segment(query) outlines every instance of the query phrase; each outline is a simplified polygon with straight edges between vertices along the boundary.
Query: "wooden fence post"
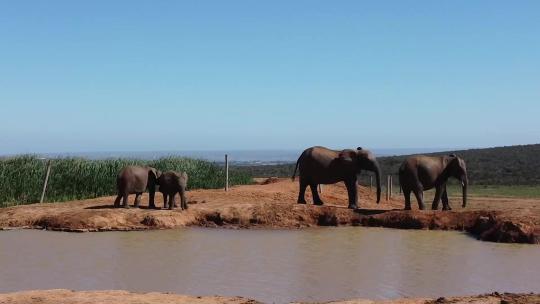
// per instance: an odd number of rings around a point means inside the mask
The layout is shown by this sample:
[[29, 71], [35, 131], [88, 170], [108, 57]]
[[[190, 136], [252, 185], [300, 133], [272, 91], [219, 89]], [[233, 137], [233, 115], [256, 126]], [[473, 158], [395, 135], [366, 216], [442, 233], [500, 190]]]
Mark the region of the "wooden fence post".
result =
[[386, 194], [386, 201], [390, 200], [389, 199], [389, 194], [390, 180], [390, 176], [387, 176]]
[[40, 203], [43, 203], [44, 201], [46, 191], [49, 177], [51, 168], [51, 160], [48, 160], [47, 163], [47, 168], [46, 175], [44, 181], [43, 187], [40, 200]]
[[390, 190], [391, 188], [390, 195], [392, 198], [393, 194], [393, 177], [391, 174], [391, 186]]
[[229, 189], [229, 169], [228, 156], [229, 155], [225, 154], [225, 191], [228, 191]]

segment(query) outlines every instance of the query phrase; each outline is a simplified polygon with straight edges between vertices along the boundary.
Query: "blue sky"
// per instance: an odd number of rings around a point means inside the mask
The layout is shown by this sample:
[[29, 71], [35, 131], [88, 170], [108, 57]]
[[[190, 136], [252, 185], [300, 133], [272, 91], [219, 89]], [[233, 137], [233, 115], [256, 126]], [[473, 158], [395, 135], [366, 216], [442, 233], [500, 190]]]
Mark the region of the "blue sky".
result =
[[340, 147], [405, 148], [411, 147], [442, 148], [482, 147], [540, 142], [540, 1], [219, 1], [0, 1], [0, 103], [2, 111], [0, 122], [0, 153], [228, 149], [295, 149], [316, 145]]

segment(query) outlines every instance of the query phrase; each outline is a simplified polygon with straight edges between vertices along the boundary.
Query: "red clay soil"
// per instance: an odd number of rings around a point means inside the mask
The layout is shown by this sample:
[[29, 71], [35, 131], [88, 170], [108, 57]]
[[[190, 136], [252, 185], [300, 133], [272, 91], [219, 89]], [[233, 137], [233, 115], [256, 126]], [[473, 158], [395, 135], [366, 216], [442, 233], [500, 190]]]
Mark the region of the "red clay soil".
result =
[[[138, 293], [118, 290], [104, 291], [74, 291], [62, 289], [55, 290], [39, 290], [0, 294], [0, 304], [90, 304], [107, 303], [130, 304], [165, 304], [169, 303], [182, 304], [251, 304], [262, 303], [257, 301], [240, 297], [203, 296], [203, 297], [154, 292], [146, 293]], [[430, 299], [416, 299], [412, 298], [376, 301], [360, 299], [334, 302], [327, 302], [334, 304], [503, 304], [536, 304], [540, 303], [540, 295], [536, 294], [516, 294], [506, 293], [504, 294], [494, 293], [486, 295]]]
[[[298, 183], [285, 179], [274, 179], [270, 181], [261, 180], [259, 184], [233, 187], [227, 193], [220, 189], [210, 190], [194, 190], [188, 192], [189, 210], [153, 210], [144, 208], [116, 209], [112, 208], [114, 197], [106, 197], [77, 201], [27, 205], [0, 209], [0, 229], [30, 228], [80, 232], [91, 231], [166, 229], [191, 226], [237, 228], [271, 228], [288, 229], [321, 226], [373, 226], [406, 229], [427, 229], [468, 231], [482, 240], [498, 242], [533, 243], [540, 244], [540, 199], [491, 198], [470, 198], [467, 208], [462, 210], [459, 198], [451, 198], [454, 207], [453, 211], [422, 211], [418, 210], [406, 211], [401, 210], [404, 205], [402, 197], [395, 197], [388, 201], [382, 200], [380, 204], [375, 204], [375, 193], [364, 187], [359, 187], [360, 209], [354, 211], [347, 208], [347, 192], [342, 184], [323, 186], [321, 198], [325, 201], [325, 206], [315, 206], [311, 204], [310, 193], [306, 197], [309, 203], [305, 205], [296, 204], [298, 192]], [[156, 205], [162, 206], [162, 195], [156, 195]], [[143, 205], [147, 205], [148, 199], [146, 194], [141, 201]]]

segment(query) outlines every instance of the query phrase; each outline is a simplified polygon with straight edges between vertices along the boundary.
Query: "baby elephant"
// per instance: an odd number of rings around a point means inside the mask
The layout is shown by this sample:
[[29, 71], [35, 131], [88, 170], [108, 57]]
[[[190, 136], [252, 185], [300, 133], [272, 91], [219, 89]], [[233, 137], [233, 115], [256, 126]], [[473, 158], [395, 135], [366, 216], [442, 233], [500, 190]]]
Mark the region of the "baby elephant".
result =
[[188, 179], [188, 176], [185, 172], [167, 171], [162, 173], [158, 180], [159, 186], [159, 191], [163, 193], [164, 208], [167, 207], [167, 198], [168, 200], [168, 209], [172, 209], [175, 205], [174, 198], [177, 192], [180, 194], [181, 202], [181, 209], [183, 210], [188, 209], [185, 193]]

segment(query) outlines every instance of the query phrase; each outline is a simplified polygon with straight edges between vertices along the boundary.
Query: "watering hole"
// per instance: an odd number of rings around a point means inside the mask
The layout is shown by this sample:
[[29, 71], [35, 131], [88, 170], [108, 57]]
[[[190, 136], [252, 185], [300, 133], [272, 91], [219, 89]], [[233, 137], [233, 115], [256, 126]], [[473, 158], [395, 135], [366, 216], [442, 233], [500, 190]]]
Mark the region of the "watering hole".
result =
[[324, 301], [354, 298], [382, 299], [404, 297], [429, 297], [476, 294], [494, 291], [521, 292], [540, 292], [540, 246], [480, 242], [460, 232], [395, 230], [389, 229], [347, 227], [343, 228], [319, 228], [289, 231], [281, 230], [228, 230], [195, 228], [160, 231], [84, 233], [80, 234], [31, 230], [0, 231], [0, 293], [24, 290], [64, 288], [78, 290], [122, 289], [132, 291], [159, 291], [195, 295], [243, 296], [266, 302], [286, 303], [292, 301]]

